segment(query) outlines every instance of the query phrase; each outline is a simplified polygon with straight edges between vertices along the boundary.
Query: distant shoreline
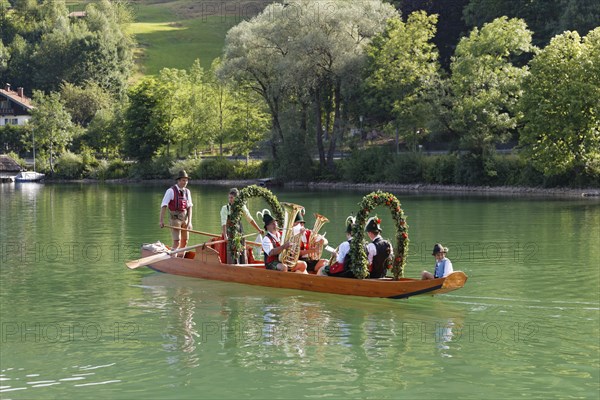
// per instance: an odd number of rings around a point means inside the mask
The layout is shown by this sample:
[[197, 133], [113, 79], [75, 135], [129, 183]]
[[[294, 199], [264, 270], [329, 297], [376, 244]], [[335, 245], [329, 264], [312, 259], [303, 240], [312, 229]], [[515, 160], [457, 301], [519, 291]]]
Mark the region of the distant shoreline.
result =
[[[580, 198], [600, 199], [600, 188], [586, 188], [582, 189], [564, 188], [546, 188], [503, 186], [473, 186], [451, 185], [413, 184], [366, 183], [331, 182], [288, 182], [281, 184], [271, 184], [267, 183], [267, 187], [282, 187], [290, 189], [305, 188], [309, 190], [333, 190], [370, 191], [380, 190], [391, 192], [438, 194], [459, 195], [491, 195], [525, 197], [557, 197]], [[145, 183], [170, 185], [174, 180], [166, 179], [147, 180], [125, 179], [118, 179], [101, 181], [88, 179], [82, 180], [54, 180], [48, 179], [47, 183], [88, 183], [93, 184], [97, 183], [118, 184], [141, 184]], [[241, 180], [198, 180], [192, 179], [189, 184], [231, 187], [243, 187], [259, 183], [259, 179]]]

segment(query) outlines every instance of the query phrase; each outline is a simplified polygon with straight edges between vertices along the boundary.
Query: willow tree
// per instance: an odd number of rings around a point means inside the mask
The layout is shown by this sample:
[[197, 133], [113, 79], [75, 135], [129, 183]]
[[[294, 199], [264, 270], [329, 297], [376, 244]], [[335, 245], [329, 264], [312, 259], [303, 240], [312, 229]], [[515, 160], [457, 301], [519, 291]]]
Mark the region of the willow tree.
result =
[[[229, 31], [226, 40], [224, 61], [220, 73], [221, 78], [231, 78], [248, 85], [263, 97], [270, 111], [273, 131], [276, 141], [286, 144], [282, 121], [283, 110], [288, 111], [297, 122], [299, 133], [308, 130], [309, 113], [314, 121], [314, 130], [321, 166], [333, 166], [333, 157], [337, 141], [346, 125], [348, 102], [352, 101], [361, 78], [362, 70], [366, 59], [365, 48], [373, 36], [382, 31], [388, 18], [399, 15], [392, 6], [379, 0], [369, 0], [357, 2], [338, 0], [327, 2], [317, 2], [306, 0], [300, 0], [283, 4], [273, 3], [251, 20], [240, 23]], [[325, 132], [330, 139], [326, 157], [323, 140], [323, 127], [331, 132]]]
[[525, 93], [519, 104], [524, 115], [524, 126], [521, 133], [520, 142], [526, 155], [536, 168], [548, 176], [567, 173], [574, 173], [576, 177], [583, 173], [600, 176], [600, 28], [596, 28], [583, 38], [576, 32], [567, 32], [554, 38], [531, 62], [531, 73], [524, 83]]

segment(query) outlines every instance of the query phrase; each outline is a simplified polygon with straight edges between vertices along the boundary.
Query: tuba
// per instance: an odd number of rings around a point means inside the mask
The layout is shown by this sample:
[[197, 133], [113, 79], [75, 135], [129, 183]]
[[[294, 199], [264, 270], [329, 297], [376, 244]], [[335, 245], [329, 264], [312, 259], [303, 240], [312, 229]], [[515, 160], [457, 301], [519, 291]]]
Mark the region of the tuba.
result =
[[[318, 233], [319, 231], [325, 223], [329, 222], [329, 219], [322, 215], [315, 213], [315, 223], [310, 236], [308, 246], [309, 249], [314, 249], [314, 252], [309, 254], [309, 259], [314, 260], [319, 260], [322, 254], [324, 245], [324, 241], [320, 241], [318, 245], [316, 242], [319, 237]], [[324, 234], [320, 237], [324, 238]]]
[[303, 207], [299, 205], [291, 203], [281, 203], [284, 210], [284, 222], [282, 236], [282, 243], [289, 241], [292, 245], [287, 249], [283, 250], [279, 255], [279, 261], [289, 269], [293, 268], [298, 261], [300, 253], [301, 241], [303, 231], [297, 234], [292, 236], [292, 228], [297, 214], [303, 210]]

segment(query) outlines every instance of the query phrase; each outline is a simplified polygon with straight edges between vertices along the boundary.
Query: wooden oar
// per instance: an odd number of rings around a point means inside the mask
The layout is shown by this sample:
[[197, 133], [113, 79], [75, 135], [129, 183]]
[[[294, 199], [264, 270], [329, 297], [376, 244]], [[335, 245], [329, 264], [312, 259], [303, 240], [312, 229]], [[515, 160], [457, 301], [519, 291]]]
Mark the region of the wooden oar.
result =
[[182, 228], [168, 225], [164, 225], [164, 227], [178, 230], [185, 231], [189, 232], [203, 235], [211, 237], [221, 237], [221, 235], [204, 232], [200, 231]]
[[[219, 235], [205, 232], [176, 227], [168, 225], [164, 225], [164, 227], [169, 228], [180, 230], [203, 235], [216, 238], [221, 236], [223, 235]], [[262, 246], [262, 244], [258, 242], [246, 241], [246, 244], [252, 245], [253, 246], [258, 247]], [[253, 235], [253, 233], [242, 236], [242, 238], [246, 238]], [[211, 245], [217, 242], [206, 242]]]
[[[157, 262], [168, 259], [172, 255], [180, 252], [192, 250], [204, 246], [209, 246], [213, 245], [227, 242], [227, 240], [222, 240], [214, 241], [186, 247], [155, 254], [135, 260], [130, 261], [126, 263], [128, 268], [133, 269], [151, 264]], [[245, 243], [255, 246], [262, 246], [262, 243], [250, 242]], [[243, 237], [254, 235], [253, 234], [249, 234]]]

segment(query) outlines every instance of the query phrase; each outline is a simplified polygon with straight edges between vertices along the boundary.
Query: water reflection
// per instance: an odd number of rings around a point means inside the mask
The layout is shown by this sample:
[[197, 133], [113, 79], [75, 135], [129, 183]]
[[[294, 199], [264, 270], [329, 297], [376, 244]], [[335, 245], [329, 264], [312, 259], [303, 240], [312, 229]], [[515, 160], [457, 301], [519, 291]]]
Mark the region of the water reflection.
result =
[[[404, 369], [417, 365], [434, 370], [435, 358], [424, 360], [421, 354], [424, 348], [440, 357], [453, 357], [461, 348], [455, 337], [460, 338], [460, 329], [464, 322], [463, 310], [442, 302], [423, 304], [381, 299], [366, 299], [290, 291], [190, 279], [162, 274], [152, 274], [141, 279], [148, 303], [160, 310], [164, 324], [164, 347], [170, 364], [180, 362], [187, 367], [199, 367], [211, 352], [227, 354], [230, 362], [240, 368], [267, 371], [283, 379], [295, 376], [320, 382], [324, 364], [331, 375], [326, 379], [359, 380], [368, 387], [382, 371], [382, 359], [386, 365], [384, 369], [401, 376]], [[315, 361], [320, 364], [319, 373], [310, 367]], [[379, 364], [377, 369], [368, 368], [374, 361]]]

